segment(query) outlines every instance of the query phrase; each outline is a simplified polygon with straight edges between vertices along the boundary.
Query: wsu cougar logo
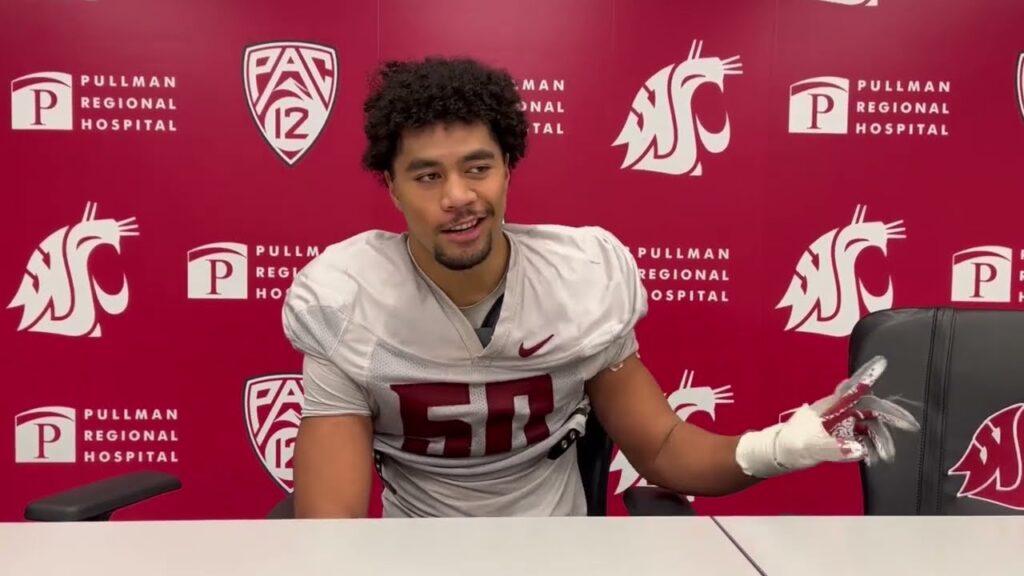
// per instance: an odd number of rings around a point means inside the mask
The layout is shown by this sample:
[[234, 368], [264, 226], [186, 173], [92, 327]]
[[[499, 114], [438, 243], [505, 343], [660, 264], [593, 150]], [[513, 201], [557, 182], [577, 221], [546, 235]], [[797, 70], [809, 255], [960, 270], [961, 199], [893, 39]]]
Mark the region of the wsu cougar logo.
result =
[[275, 374], [251, 379], [246, 382], [244, 392], [245, 419], [249, 438], [261, 462], [274, 480], [289, 493], [293, 488], [292, 460], [295, 440], [300, 422], [303, 397], [302, 374]]
[[[697, 412], [707, 413], [714, 421], [716, 414], [716, 407], [720, 404], [733, 404], [732, 393], [728, 385], [713, 389], [709, 387], [692, 387], [693, 372], [685, 370], [678, 389], [670, 394], [667, 399], [671, 407], [681, 419], [685, 421], [693, 414]], [[632, 486], [644, 486], [648, 485], [629, 462], [622, 452], [617, 452], [610, 466], [610, 471], [621, 471], [619, 481], [615, 493], [617, 494]]]
[[290, 166], [295, 165], [317, 140], [331, 113], [337, 88], [338, 64], [335, 50], [330, 47], [309, 43], [291, 42], [271, 42], [248, 47], [245, 51], [243, 61], [243, 74], [248, 105], [254, 120], [267, 142], [283, 161]]
[[720, 153], [728, 146], [730, 137], [730, 126], [727, 114], [723, 129], [719, 132], [711, 132], [704, 128], [691, 106], [692, 97], [699, 86], [711, 83], [723, 92], [725, 75], [742, 74], [738, 55], [724, 60], [713, 57], [701, 57], [702, 42], [694, 41], [687, 59], [681, 63], [666, 66], [649, 78], [635, 95], [630, 112], [613, 146], [627, 145], [626, 155], [621, 167], [677, 175], [689, 174], [695, 176], [702, 175], [702, 167], [698, 157], [700, 144], [710, 153]]
[[1003, 409], [986, 419], [976, 431], [964, 455], [949, 471], [949, 475], [964, 475], [963, 484], [957, 494], [958, 498], [971, 498], [1018, 510], [1024, 510], [1024, 486], [1022, 482], [1022, 445], [1024, 441], [1024, 429], [1021, 421], [1024, 414], [1024, 404], [1015, 404]]
[[902, 220], [886, 224], [879, 221], [865, 222], [866, 207], [858, 206], [851, 224], [828, 232], [817, 239], [800, 258], [790, 285], [776, 308], [790, 307], [790, 316], [785, 329], [831, 336], [847, 336], [861, 316], [861, 303], [870, 312], [890, 308], [893, 300], [892, 281], [883, 295], [870, 294], [856, 276], [855, 268], [858, 255], [867, 248], [874, 247], [887, 254], [888, 240], [906, 238]]
[[120, 254], [122, 237], [138, 235], [134, 217], [119, 221], [112, 219], [96, 219], [96, 204], [89, 202], [86, 206], [81, 222], [57, 230], [38, 245], [29, 260], [20, 286], [8, 308], [22, 307], [22, 319], [17, 329], [71, 336], [101, 337], [101, 328], [96, 311], [96, 304], [107, 314], [118, 315], [126, 310], [128, 302], [128, 281], [123, 277], [121, 290], [115, 294], [108, 294], [101, 289], [89, 271], [89, 256], [99, 246], [111, 246]]

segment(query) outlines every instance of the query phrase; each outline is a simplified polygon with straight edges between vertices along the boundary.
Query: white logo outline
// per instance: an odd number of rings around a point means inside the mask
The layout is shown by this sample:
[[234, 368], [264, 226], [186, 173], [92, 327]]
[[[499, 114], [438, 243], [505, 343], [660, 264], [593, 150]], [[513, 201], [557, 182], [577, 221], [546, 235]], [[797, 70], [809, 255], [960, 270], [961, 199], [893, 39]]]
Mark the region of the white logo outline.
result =
[[[960, 459], [947, 471], [947, 476], [962, 475], [963, 479], [962, 483], [956, 494], [956, 498], [967, 498], [985, 502], [1009, 509], [1024, 510], [1024, 505], [1016, 505], [978, 495], [982, 491], [989, 487], [994, 482], [998, 483], [995, 488], [997, 492], [1020, 492], [1022, 483], [1024, 483], [1024, 461], [1022, 457], [1019, 431], [1022, 424], [1021, 420], [1024, 415], [1024, 403], [1016, 403], [1001, 409], [986, 418], [978, 427], [972, 436], [971, 440]], [[1017, 476], [1011, 485], [1007, 486], [999, 485], [1004, 480], [1000, 475], [998, 470], [981, 484], [972, 490], [967, 491], [967, 487], [974, 471], [968, 469], [958, 470], [976, 450], [983, 463], [987, 463], [987, 448], [978, 441], [978, 436], [986, 426], [992, 428], [993, 439], [1000, 443], [1002, 430], [993, 426], [992, 421], [998, 417], [1010, 411], [1014, 411], [1010, 434], [1014, 437], [1008, 439], [1015, 443], [1016, 471]]]
[[[249, 441], [261, 465], [279, 487], [289, 493], [293, 491], [293, 470], [290, 463], [279, 467], [271, 465], [270, 442], [268, 438], [276, 424], [283, 423], [273, 431], [273, 439], [278, 441], [283, 449], [294, 449], [294, 444], [301, 418], [303, 381], [303, 375], [299, 373], [275, 373], [251, 378], [245, 381], [243, 392], [243, 416]], [[258, 387], [268, 384], [274, 389], [271, 393], [273, 399], [269, 413], [261, 419], [259, 412], [260, 407], [267, 404], [257, 404]], [[286, 407], [289, 399], [298, 406], [297, 410]], [[287, 388], [293, 381], [297, 385], [298, 391]]]
[[[15, 464], [64, 464], [77, 462], [77, 411], [73, 408], [65, 406], [43, 406], [23, 411], [15, 415]], [[44, 437], [43, 425], [48, 426], [59, 435], [47, 441]], [[42, 449], [42, 445], [49, 445], [50, 455], [45, 454], [40, 458], [29, 454], [36, 451], [48, 451]], [[34, 431], [29, 427], [33, 424], [37, 425]]]
[[[187, 267], [187, 299], [244, 300], [248, 298], [248, 245], [236, 242], [214, 242], [195, 247], [189, 250], [186, 257]], [[227, 273], [222, 276], [217, 274], [219, 269]], [[213, 255], [222, 255], [221, 259], [212, 259]], [[208, 273], [203, 264], [210, 264]], [[218, 268], [218, 264], [222, 264], [224, 268]]]
[[612, 146], [626, 145], [626, 152], [620, 169], [642, 170], [676, 176], [681, 175], [699, 176], [703, 174], [703, 165], [700, 159], [701, 148], [712, 154], [722, 153], [730, 144], [731, 128], [728, 111], [722, 131], [712, 132], [705, 128], [692, 107], [692, 97], [698, 87], [709, 82], [724, 93], [726, 76], [743, 74], [738, 55], [723, 59], [701, 56], [704, 41], [694, 40], [687, 59], [680, 63], [667, 65], [648, 78], [635, 95], [629, 112]]
[[[336, 50], [330, 46], [304, 41], [273, 41], [246, 46], [242, 60], [243, 83], [247, 106], [251, 116], [265, 142], [287, 166], [292, 167], [305, 157], [320, 138], [332, 114], [337, 94], [339, 61]], [[306, 137], [295, 149], [285, 149], [281, 140], [290, 140], [294, 136]], [[260, 90], [256, 78], [262, 72], [271, 73], [270, 78]], [[299, 82], [281, 79], [283, 74], [291, 71], [298, 75]], [[323, 65], [328, 75], [316, 78], [317, 64]], [[269, 66], [258, 64], [260, 57], [270, 60]], [[284, 109], [277, 105], [284, 99], [291, 105]], [[282, 126], [286, 120], [291, 122], [282, 134]], [[295, 130], [311, 130], [311, 133], [299, 134]], [[270, 123], [274, 119], [273, 131]]]
[[115, 294], [108, 294], [99, 287], [89, 269], [89, 257], [95, 248], [102, 245], [111, 246], [120, 255], [122, 238], [139, 235], [134, 216], [121, 221], [108, 218], [96, 219], [97, 203], [87, 202], [82, 219], [77, 223], [58, 229], [39, 243], [29, 258], [21, 283], [8, 308], [22, 307], [22, 317], [17, 330], [72, 336], [101, 337], [102, 330], [96, 303], [107, 315], [120, 315], [127, 309], [129, 298], [127, 277], [122, 274], [122, 289]]
[[907, 238], [902, 220], [886, 223], [879, 221], [865, 221], [866, 206], [857, 205], [851, 224], [828, 231], [819, 237], [802, 253], [786, 291], [774, 309], [789, 307], [790, 311], [785, 330], [839, 337], [848, 336], [861, 316], [861, 304], [870, 312], [891, 308], [893, 300], [893, 284], [891, 276], [885, 293], [878, 295], [869, 293], [855, 273], [856, 261], [862, 251], [870, 246], [880, 249], [884, 255], [888, 255], [888, 240]]
[[[28, 74], [11, 80], [11, 129], [33, 131], [70, 131], [74, 129], [73, 84], [73, 77], [70, 73], [54, 71], [46, 71]], [[45, 93], [51, 100], [47, 106], [43, 106], [40, 97]], [[48, 123], [42, 123], [42, 113], [45, 109], [50, 116]], [[32, 102], [26, 100], [27, 91], [33, 93]], [[32, 86], [43, 85], [43, 89], [33, 89]]]

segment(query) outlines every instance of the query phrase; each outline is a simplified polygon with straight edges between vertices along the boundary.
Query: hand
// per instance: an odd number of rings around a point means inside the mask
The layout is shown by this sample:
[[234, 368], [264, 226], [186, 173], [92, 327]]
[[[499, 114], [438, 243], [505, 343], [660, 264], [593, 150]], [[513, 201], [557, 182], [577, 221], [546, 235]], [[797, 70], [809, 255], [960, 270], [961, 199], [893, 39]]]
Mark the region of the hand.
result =
[[902, 430], [917, 431], [920, 427], [914, 416], [894, 403], [869, 394], [874, 384], [887, 367], [885, 357], [877, 356], [866, 363], [849, 378], [840, 383], [832, 394], [809, 405], [804, 404], [787, 421], [762, 430], [744, 434], [737, 445], [736, 461], [747, 475], [766, 478], [828, 462], [866, 461], [870, 465], [880, 460], [888, 462], [894, 459], [894, 442], [887, 426], [891, 425]]

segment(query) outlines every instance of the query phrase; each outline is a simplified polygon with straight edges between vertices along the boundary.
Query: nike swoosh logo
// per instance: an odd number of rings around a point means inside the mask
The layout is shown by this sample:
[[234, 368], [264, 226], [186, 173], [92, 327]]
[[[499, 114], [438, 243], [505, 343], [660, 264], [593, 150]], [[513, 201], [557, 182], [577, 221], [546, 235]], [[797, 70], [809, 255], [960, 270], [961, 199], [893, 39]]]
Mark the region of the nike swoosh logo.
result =
[[540, 342], [530, 347], [526, 347], [525, 343], [521, 343], [519, 350], [519, 354], [522, 358], [526, 358], [531, 356], [541, 349], [545, 344], [553, 338], [554, 334], [552, 334]]

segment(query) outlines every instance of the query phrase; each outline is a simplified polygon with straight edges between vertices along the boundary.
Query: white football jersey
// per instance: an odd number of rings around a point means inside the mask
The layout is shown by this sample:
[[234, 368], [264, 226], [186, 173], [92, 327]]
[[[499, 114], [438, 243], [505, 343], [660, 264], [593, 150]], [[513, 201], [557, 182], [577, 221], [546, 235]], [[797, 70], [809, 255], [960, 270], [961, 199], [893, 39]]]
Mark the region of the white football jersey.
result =
[[284, 329], [293, 346], [305, 354], [303, 417], [356, 414], [372, 416], [378, 472], [384, 483], [384, 516], [465, 516], [586, 515], [586, 505], [574, 449], [559, 449], [570, 430], [582, 435], [589, 407], [583, 384], [600, 371], [637, 351], [634, 326], [647, 312], [647, 297], [631, 253], [610, 233], [598, 227], [505, 225], [511, 248], [500, 315], [490, 342], [483, 348], [467, 316], [420, 270], [410, 255], [406, 235], [372, 230], [331, 246], [298, 273], [286, 297], [283, 312]]

